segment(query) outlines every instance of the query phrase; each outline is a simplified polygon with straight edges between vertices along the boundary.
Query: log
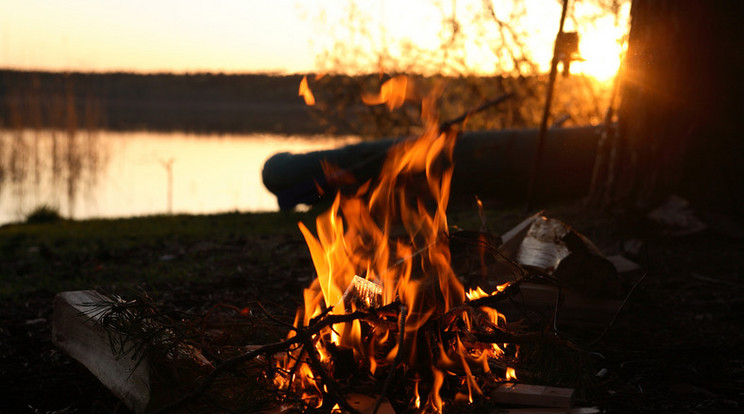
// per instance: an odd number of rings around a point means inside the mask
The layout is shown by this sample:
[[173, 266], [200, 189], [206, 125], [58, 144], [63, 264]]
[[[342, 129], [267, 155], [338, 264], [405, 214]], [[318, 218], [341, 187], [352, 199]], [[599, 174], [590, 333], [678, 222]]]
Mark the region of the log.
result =
[[574, 392], [573, 389], [523, 384], [515, 384], [509, 383], [496, 388], [490, 395], [492, 401], [497, 403], [504, 404], [543, 407], [570, 408], [572, 404], [572, 400]]
[[52, 342], [59, 348], [82, 364], [133, 412], [142, 413], [147, 409], [150, 401], [150, 369], [148, 360], [144, 360], [139, 363], [128, 355], [118, 357], [113, 354], [110, 339], [107, 333], [99, 323], [100, 315], [93, 314], [89, 305], [109, 300], [99, 293], [91, 290], [59, 292], [54, 300], [52, 331]]
[[[472, 132], [462, 133], [458, 138], [454, 152], [455, 167], [452, 186], [452, 196], [495, 195], [501, 200], [524, 201], [529, 183], [530, 163], [537, 144], [538, 129], [509, 130]], [[295, 154], [284, 152], [276, 154], [267, 160], [263, 166], [262, 177], [265, 187], [276, 195], [280, 209], [290, 209], [299, 204], [313, 204], [321, 200], [323, 194], [335, 194], [338, 187], [324, 177], [321, 161], [325, 160], [341, 169], [340, 175], [353, 176], [359, 184], [378, 176], [388, 149], [397, 142], [407, 138], [393, 138], [374, 141], [367, 141], [337, 149]], [[536, 200], [541, 200], [584, 195], [588, 190], [600, 128], [591, 126], [568, 128], [558, 128], [549, 130], [545, 139], [545, 157], [535, 190]]]

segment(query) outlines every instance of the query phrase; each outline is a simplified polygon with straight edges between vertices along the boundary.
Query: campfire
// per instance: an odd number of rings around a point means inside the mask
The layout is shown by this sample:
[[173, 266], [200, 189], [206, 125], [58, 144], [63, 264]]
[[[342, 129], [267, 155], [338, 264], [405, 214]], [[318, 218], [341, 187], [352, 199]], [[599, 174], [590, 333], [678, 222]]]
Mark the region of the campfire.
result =
[[418, 139], [403, 141], [390, 150], [378, 181], [361, 185], [355, 193], [348, 195], [337, 194], [330, 210], [316, 218], [316, 235], [300, 222], [300, 227], [311, 253], [317, 277], [304, 294], [304, 308], [298, 311], [294, 324], [296, 328], [322, 326], [288, 353], [278, 366], [275, 386], [300, 394], [308, 406], [351, 408], [332, 383], [343, 378], [365, 376], [382, 379], [387, 388], [393, 380], [410, 395], [410, 407], [441, 412], [443, 387], [458, 400], [474, 401], [489, 385], [517, 378], [511, 364], [518, 354], [518, 346], [509, 344], [506, 318], [496, 310], [491, 300], [508, 288], [508, 283], [495, 288], [477, 287], [468, 291], [451, 267], [446, 213], [453, 167], [452, 155], [457, 134], [454, 130], [440, 131], [431, 98], [422, 103], [427, 129]]

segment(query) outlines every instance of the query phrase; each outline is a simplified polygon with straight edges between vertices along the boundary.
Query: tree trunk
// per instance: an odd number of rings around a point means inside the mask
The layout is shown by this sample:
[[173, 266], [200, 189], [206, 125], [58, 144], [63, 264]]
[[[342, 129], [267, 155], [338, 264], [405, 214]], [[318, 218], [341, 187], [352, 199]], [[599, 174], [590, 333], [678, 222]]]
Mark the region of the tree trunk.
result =
[[741, 17], [735, 2], [696, 0], [633, 0], [631, 11], [631, 27], [628, 50], [621, 82], [621, 101], [618, 113], [618, 136], [612, 144], [611, 155], [604, 176], [604, 201], [614, 204], [627, 204], [642, 208], [650, 207], [661, 198], [673, 193], [690, 199], [700, 205], [718, 209], [741, 211], [743, 195], [739, 182], [744, 175], [744, 153], [738, 120], [741, 116], [742, 76], [744, 49], [741, 44]]

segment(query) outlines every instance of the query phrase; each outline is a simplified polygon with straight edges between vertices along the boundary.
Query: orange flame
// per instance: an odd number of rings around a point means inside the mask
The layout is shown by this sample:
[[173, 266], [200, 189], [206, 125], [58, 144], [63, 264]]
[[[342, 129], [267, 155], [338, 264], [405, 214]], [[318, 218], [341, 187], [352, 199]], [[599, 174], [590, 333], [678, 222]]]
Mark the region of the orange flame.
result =
[[414, 389], [414, 405], [416, 409], [419, 409], [421, 405], [421, 398], [419, 392], [419, 382], [418, 378], [415, 382]]
[[300, 84], [298, 96], [302, 96], [304, 98], [306, 105], [311, 106], [315, 105], [315, 99], [313, 94], [311, 90], [308, 85], [307, 76], [304, 76]]
[[434, 412], [442, 412], [443, 403], [439, 394], [439, 392], [443, 384], [444, 380], [444, 374], [439, 370], [434, 367], [432, 371], [434, 376], [432, 388], [427, 405], [433, 408]]
[[[505, 318], [494, 309], [485, 308], [471, 315], [458, 308], [466, 299], [465, 289], [450, 266], [450, 254], [447, 239], [448, 226], [446, 213], [454, 164], [453, 160], [456, 132], [440, 133], [433, 98], [422, 102], [427, 129], [417, 140], [405, 140], [391, 148], [375, 183], [366, 183], [352, 196], [337, 194], [330, 209], [316, 218], [316, 235], [303, 223], [298, 224], [310, 251], [317, 277], [304, 293], [304, 308], [297, 311], [295, 326], [307, 326], [311, 319], [323, 313], [343, 314], [374, 303], [384, 305], [399, 301], [407, 310], [401, 347], [397, 330], [364, 328], [359, 320], [327, 327], [313, 339], [322, 364], [332, 373], [334, 362], [325, 347], [330, 343], [352, 349], [356, 360], [365, 362], [372, 375], [381, 366], [391, 367], [392, 361], [401, 361], [418, 376], [433, 378], [424, 410], [442, 411], [443, 402], [440, 393], [446, 375], [455, 372], [463, 377], [468, 390], [468, 400], [473, 402], [473, 395], [482, 393], [472, 370], [489, 372], [488, 357], [500, 357], [504, 352], [497, 346], [469, 349], [457, 332], [453, 341], [432, 343], [430, 338], [421, 334], [421, 328], [438, 321], [450, 311], [458, 315], [470, 330], [474, 319], [487, 318], [491, 327], [504, 326]], [[282, 366], [284, 372], [296, 372], [295, 377], [275, 381], [279, 386], [308, 393], [307, 400], [321, 405], [323, 393], [301, 351], [291, 351]], [[407, 78], [399, 76], [386, 81], [377, 97], [364, 97], [366, 103], [374, 104], [385, 103], [390, 109], [402, 105], [406, 96]], [[376, 295], [374, 299], [366, 297], [356, 302], [346, 296], [353, 293], [355, 284], [373, 287], [361, 289]], [[467, 293], [470, 300], [489, 295], [480, 288]], [[417, 379], [414, 402], [416, 409], [421, 406]]]
[[362, 94], [362, 101], [367, 105], [373, 105], [386, 104], [390, 111], [391, 111], [403, 105], [407, 96], [408, 90], [408, 78], [403, 75], [398, 75], [384, 82], [378, 94]]

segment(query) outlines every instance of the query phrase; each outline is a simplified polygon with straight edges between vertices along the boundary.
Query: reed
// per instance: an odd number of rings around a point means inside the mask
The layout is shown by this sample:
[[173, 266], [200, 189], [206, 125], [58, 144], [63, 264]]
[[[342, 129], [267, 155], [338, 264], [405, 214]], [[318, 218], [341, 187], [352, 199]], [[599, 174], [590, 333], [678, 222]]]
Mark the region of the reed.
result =
[[82, 95], [77, 91], [72, 77], [63, 77], [54, 85], [40, 83], [38, 74], [28, 73], [25, 79], [11, 84], [1, 103], [6, 107], [7, 120], [3, 120], [0, 132], [0, 207], [3, 211], [3, 216], [12, 216], [18, 219], [31, 215], [35, 209], [42, 209], [46, 206], [65, 206], [61, 214], [70, 219], [74, 218], [77, 204], [98, 182], [98, 177], [105, 165], [107, 148], [98, 138], [97, 130], [102, 124], [101, 100], [93, 94]]

